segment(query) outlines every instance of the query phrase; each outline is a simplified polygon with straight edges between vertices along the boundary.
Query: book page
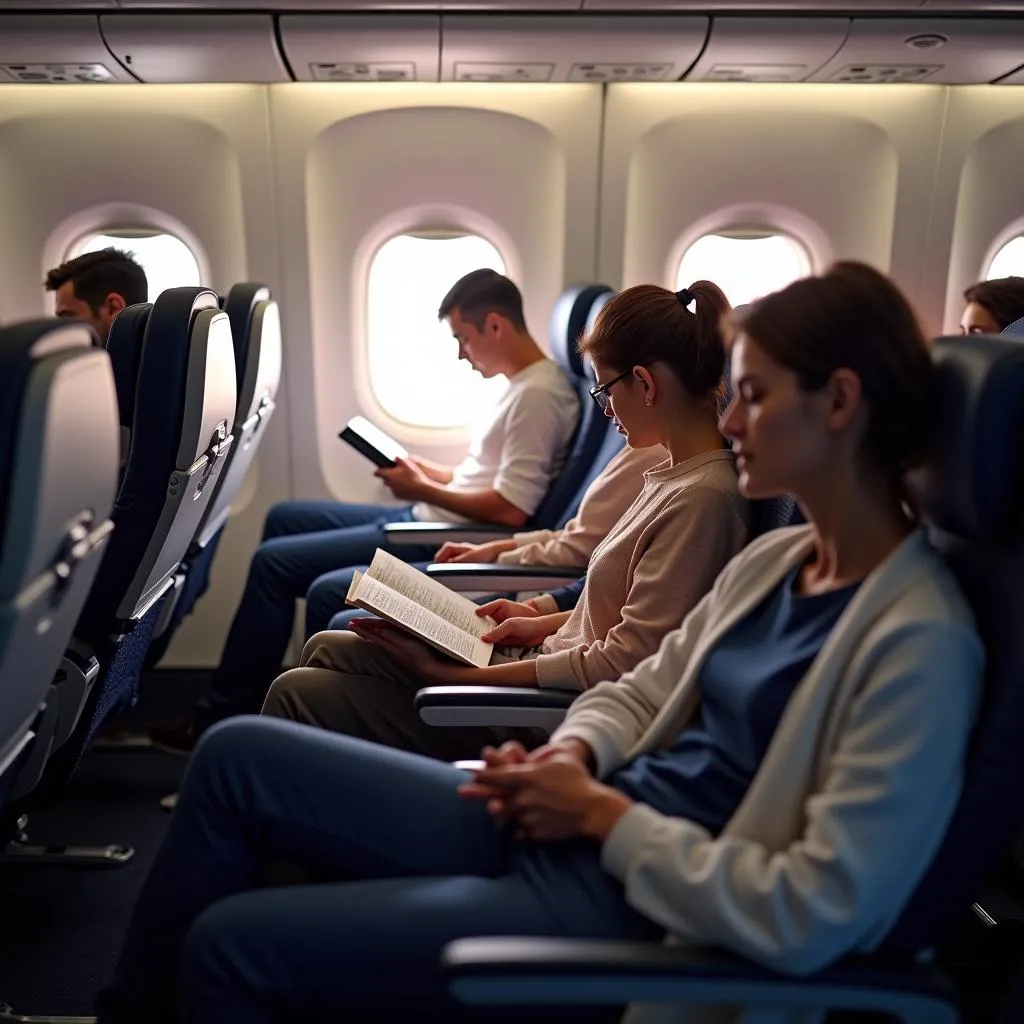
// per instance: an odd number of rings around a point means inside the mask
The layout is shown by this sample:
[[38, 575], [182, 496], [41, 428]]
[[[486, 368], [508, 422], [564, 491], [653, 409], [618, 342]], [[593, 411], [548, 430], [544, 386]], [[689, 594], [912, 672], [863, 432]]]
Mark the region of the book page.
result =
[[475, 637], [479, 637], [494, 628], [496, 622], [488, 616], [476, 615], [479, 606], [467, 598], [450, 590], [442, 584], [384, 551], [378, 548], [369, 567], [367, 574], [403, 596], [428, 609], [440, 618]]
[[477, 667], [489, 665], [493, 646], [459, 629], [425, 608], [368, 575], [356, 574], [347, 597], [348, 603], [364, 608], [403, 627], [439, 649]]

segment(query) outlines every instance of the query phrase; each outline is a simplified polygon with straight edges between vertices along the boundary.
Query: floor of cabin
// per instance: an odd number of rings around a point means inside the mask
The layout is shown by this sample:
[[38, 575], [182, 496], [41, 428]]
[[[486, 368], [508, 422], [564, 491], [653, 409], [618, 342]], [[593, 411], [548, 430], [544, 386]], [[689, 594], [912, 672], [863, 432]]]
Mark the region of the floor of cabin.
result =
[[[133, 859], [123, 866], [114, 868], [74, 867], [0, 862], [0, 903], [4, 908], [0, 925], [0, 1000], [21, 1014], [92, 1015], [94, 994], [110, 975], [135, 901], [167, 827], [170, 815], [159, 806], [160, 799], [175, 790], [187, 760], [151, 748], [138, 750], [93, 750], [84, 760], [63, 799], [49, 809], [30, 815], [28, 834], [32, 843], [80, 845], [124, 844], [135, 848]], [[203, 684], [205, 673], [161, 671], [144, 678], [139, 705], [124, 719], [129, 728], [161, 716], [185, 711]]]

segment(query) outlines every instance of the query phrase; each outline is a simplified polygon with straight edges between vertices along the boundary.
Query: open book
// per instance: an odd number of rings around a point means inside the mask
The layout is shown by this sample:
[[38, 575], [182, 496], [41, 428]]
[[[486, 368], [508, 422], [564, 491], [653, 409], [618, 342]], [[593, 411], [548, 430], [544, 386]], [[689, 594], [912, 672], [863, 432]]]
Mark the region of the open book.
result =
[[366, 573], [356, 572], [347, 595], [347, 603], [364, 609], [392, 622], [446, 654], [469, 665], [483, 667], [489, 664], [494, 644], [484, 642], [479, 638], [497, 624], [492, 618], [477, 615], [478, 605], [382, 550], [378, 548]]
[[388, 468], [395, 466], [397, 458], [406, 458], [408, 453], [399, 443], [361, 416], [356, 416], [349, 420], [346, 426], [338, 436], [379, 467]]

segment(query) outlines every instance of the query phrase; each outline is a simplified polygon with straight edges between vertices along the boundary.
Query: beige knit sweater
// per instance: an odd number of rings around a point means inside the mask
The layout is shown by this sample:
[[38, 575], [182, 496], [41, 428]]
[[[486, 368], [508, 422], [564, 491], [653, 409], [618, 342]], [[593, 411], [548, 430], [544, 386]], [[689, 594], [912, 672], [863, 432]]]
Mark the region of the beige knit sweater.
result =
[[723, 450], [708, 452], [673, 467], [668, 461], [644, 474], [644, 489], [592, 553], [585, 588], [569, 620], [543, 644], [535, 662], [539, 686], [587, 690], [603, 680], [615, 680], [656, 651], [664, 635], [676, 627], [711, 587], [718, 574], [749, 539], [750, 511], [747, 501], [740, 495], [732, 452]]
[[613, 457], [605, 468], [594, 480], [583, 496], [577, 514], [562, 529], [529, 531], [513, 535], [517, 547], [500, 555], [497, 560], [499, 564], [522, 565], [541, 565], [586, 567], [595, 549], [635, 500], [644, 485], [644, 473], [665, 462], [667, 452], [661, 444], [649, 448], [633, 449], [627, 446]]

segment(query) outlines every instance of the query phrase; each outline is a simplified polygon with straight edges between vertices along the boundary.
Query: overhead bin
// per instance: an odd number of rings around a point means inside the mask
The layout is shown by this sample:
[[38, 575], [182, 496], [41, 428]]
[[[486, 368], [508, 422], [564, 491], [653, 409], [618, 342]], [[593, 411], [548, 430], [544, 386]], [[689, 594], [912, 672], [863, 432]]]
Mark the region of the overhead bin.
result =
[[850, 18], [768, 17], [713, 17], [708, 42], [697, 63], [685, 77], [689, 81], [802, 82], [826, 64], [842, 46], [850, 27]]
[[585, 11], [689, 12], [712, 13], [738, 11], [751, 12], [751, 8], [756, 8], [760, 11], [795, 11], [825, 13], [833, 12], [842, 14], [867, 10], [907, 11], [919, 7], [923, 0], [583, 0], [582, 6]]
[[537, 18], [528, 16], [484, 17], [442, 15], [441, 80], [446, 81], [491, 82], [653, 82], [678, 80], [695, 62], [707, 37], [709, 21], [706, 17], [664, 16], [556, 16]]
[[107, 45], [122, 64], [146, 83], [286, 82], [292, 80], [277, 48], [272, 14], [153, 14], [139, 15], [118, 13], [100, 15], [100, 25]]
[[279, 20], [280, 36], [284, 52], [297, 80], [354, 82], [407, 81], [437, 82], [439, 74], [441, 35], [439, 15], [364, 15], [324, 14], [320, 15], [284, 15]]
[[810, 77], [810, 81], [853, 83], [858, 84], [899, 82], [955, 84], [988, 83], [1011, 72], [1024, 63], [1024, 21], [1007, 19], [929, 19], [924, 23], [917, 19], [888, 19], [854, 18], [846, 42], [832, 60]]
[[103, 42], [97, 16], [93, 14], [72, 14], [59, 17], [40, 15], [0, 14], [0, 82], [75, 84], [96, 84], [137, 81], [114, 58]]
[[581, 0], [120, 0], [121, 8], [155, 8], [184, 7], [202, 9], [268, 9], [283, 14], [290, 10], [297, 12], [314, 12], [323, 11], [356, 12], [392, 11], [403, 12], [476, 11], [571, 11], [580, 9]]

